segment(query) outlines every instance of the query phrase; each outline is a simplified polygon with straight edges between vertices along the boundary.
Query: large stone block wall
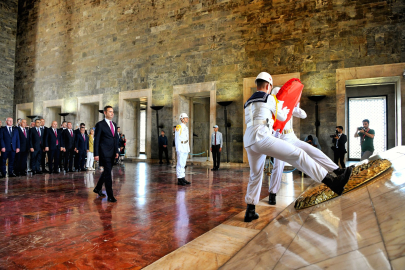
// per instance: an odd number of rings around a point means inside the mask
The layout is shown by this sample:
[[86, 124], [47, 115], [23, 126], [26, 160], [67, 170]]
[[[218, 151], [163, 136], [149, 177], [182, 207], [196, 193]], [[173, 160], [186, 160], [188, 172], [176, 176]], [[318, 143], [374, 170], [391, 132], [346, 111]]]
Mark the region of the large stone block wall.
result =
[[13, 117], [14, 86], [15, 58], [17, 23], [17, 0], [2, 0], [0, 3], [0, 118], [5, 126], [5, 117]]
[[[315, 0], [283, 1], [218, 0], [214, 1], [136, 0], [71, 0], [67, 1], [53, 0], [42, 1], [20, 0], [15, 85], [15, 104], [34, 101], [34, 113], [42, 114], [42, 100], [64, 99], [67, 112], [74, 112], [77, 108], [76, 97], [103, 93], [103, 104], [110, 104], [118, 111], [118, 92], [149, 88], [153, 89], [152, 105], [163, 105], [168, 113], [172, 105], [173, 85], [217, 81], [217, 101], [234, 100], [229, 107], [230, 135], [230, 161], [242, 162], [243, 133], [242, 88], [243, 78], [256, 76], [260, 71], [266, 70], [273, 74], [300, 72], [305, 87], [301, 105], [308, 113], [309, 117], [301, 122], [301, 136], [315, 132], [314, 124], [313, 104], [306, 98], [310, 94], [324, 94], [328, 97], [319, 104], [321, 117], [320, 140], [330, 156], [328, 135], [336, 124], [336, 68], [405, 62], [405, 1], [387, 1]], [[219, 106], [217, 110], [217, 120], [222, 130], [223, 109]], [[165, 126], [172, 126], [172, 117], [160, 118], [159, 122], [166, 121]], [[153, 153], [158, 151], [152, 143]], [[156, 123], [153, 115], [153, 131]]]

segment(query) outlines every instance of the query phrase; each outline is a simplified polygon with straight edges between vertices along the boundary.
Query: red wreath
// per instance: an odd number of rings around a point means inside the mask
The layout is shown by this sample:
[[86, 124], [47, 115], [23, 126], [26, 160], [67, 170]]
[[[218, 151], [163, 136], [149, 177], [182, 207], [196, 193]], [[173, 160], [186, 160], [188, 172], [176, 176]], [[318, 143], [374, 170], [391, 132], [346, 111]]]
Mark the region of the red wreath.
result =
[[278, 100], [283, 101], [284, 101], [284, 103], [283, 107], [287, 107], [290, 110], [285, 121], [281, 121], [277, 120], [273, 126], [274, 131], [275, 130], [280, 130], [280, 132], [282, 132], [284, 128], [286, 123], [291, 119], [293, 110], [299, 102], [304, 86], [299, 79], [295, 78], [288, 80], [284, 85], [283, 85], [279, 91], [276, 96]]

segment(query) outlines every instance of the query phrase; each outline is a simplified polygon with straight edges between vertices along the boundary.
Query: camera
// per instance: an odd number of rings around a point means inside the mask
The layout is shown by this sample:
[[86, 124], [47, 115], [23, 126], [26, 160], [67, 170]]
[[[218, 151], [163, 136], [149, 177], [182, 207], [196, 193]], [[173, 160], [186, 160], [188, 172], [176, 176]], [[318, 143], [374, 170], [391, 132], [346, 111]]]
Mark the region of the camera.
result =
[[358, 127], [357, 129], [358, 131], [363, 130], [365, 130], [364, 127]]
[[330, 138], [334, 138], [338, 135], [338, 131], [336, 129], [335, 134], [331, 135], [330, 134]]

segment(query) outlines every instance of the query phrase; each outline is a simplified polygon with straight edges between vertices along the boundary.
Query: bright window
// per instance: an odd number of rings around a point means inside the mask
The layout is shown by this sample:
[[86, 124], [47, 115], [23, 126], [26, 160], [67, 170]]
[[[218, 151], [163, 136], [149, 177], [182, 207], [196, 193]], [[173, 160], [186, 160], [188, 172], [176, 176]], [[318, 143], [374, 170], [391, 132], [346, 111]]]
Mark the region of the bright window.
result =
[[349, 98], [349, 130], [347, 136], [349, 136], [349, 159], [360, 159], [361, 153], [360, 138], [355, 138], [354, 135], [358, 127], [362, 127], [362, 121], [367, 118], [370, 122], [369, 128], [375, 130], [374, 145], [374, 154], [378, 154], [387, 150], [387, 117], [386, 96], [380, 96], [378, 97]]

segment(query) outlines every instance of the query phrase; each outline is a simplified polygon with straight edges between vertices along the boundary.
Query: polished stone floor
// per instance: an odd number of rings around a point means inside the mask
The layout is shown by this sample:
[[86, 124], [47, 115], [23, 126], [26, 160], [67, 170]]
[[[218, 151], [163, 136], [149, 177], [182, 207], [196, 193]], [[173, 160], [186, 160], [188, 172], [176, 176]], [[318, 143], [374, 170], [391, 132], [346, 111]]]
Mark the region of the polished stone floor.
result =
[[293, 206], [294, 200], [306, 189], [317, 184], [309, 178], [301, 178], [297, 173], [285, 175], [281, 189], [277, 196], [277, 206], [267, 205], [268, 176], [263, 183], [262, 200], [256, 208], [261, 218], [250, 223], [243, 223], [245, 206], [244, 197], [249, 172], [248, 168], [227, 168], [215, 173], [205, 168], [188, 166], [186, 178], [193, 183], [190, 187], [177, 186], [175, 172], [172, 167], [143, 163], [126, 163], [122, 166], [114, 168], [114, 189], [118, 202], [113, 204], [99, 198], [92, 191], [100, 173], [74, 173], [66, 175], [44, 175], [32, 177], [0, 179], [0, 240], [0, 269], [141, 269], [235, 269], [405, 269], [405, 147], [397, 147], [381, 155], [392, 162], [392, 168], [367, 185], [337, 198], [310, 208], [296, 211]]
[[[244, 197], [249, 173], [248, 168], [225, 169], [214, 173], [206, 168], [188, 167], [186, 177], [193, 184], [185, 187], [176, 185], [177, 181], [175, 171], [171, 166], [150, 164], [141, 163], [126, 163], [113, 169], [114, 182], [113, 187], [118, 202], [114, 204], [98, 197], [92, 190], [101, 173], [75, 173], [52, 175], [38, 175], [26, 177], [0, 179], [0, 269], [34, 269], [54, 268], [104, 269], [141, 268], [148, 265], [233, 217], [245, 209]], [[263, 189], [263, 198], [268, 193]]]

